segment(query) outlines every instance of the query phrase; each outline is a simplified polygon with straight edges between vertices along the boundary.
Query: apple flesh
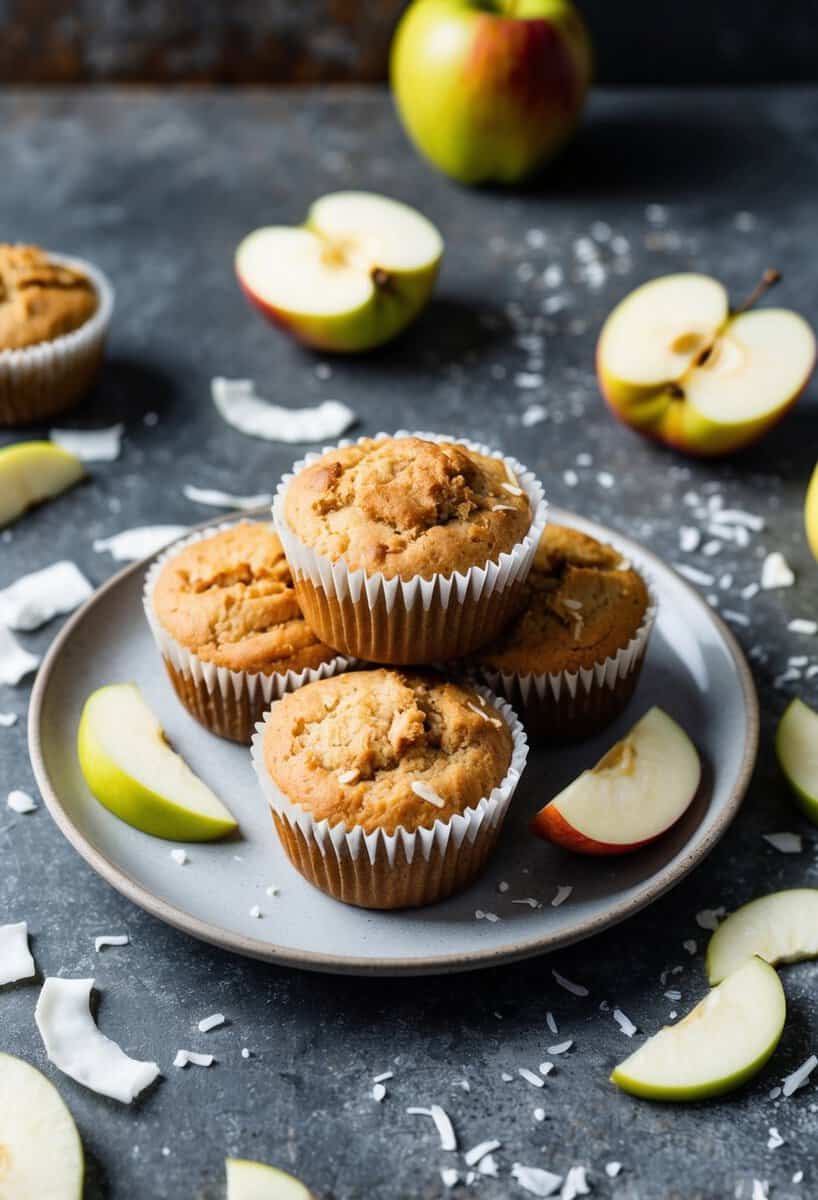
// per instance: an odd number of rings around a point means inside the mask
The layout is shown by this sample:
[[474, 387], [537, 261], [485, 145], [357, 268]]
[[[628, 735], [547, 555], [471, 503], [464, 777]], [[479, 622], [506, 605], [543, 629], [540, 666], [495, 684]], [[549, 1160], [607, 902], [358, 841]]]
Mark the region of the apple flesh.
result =
[[390, 78], [398, 112], [415, 147], [438, 169], [461, 183], [516, 183], [548, 162], [575, 131], [591, 79], [592, 51], [585, 25], [569, 0], [414, 0], [398, 25], [391, 49]]
[[633, 727], [627, 735], [613, 746], [593, 768], [584, 772], [539, 812], [532, 822], [532, 832], [571, 851], [589, 855], [614, 855], [630, 852], [652, 841], [668, 830], [683, 814], [694, 798], [700, 781], [700, 762], [696, 749], [684, 730], [660, 708], [654, 706]]
[[13, 1200], [81, 1200], [83, 1191], [84, 1159], [80, 1138], [71, 1114], [55, 1088], [44, 1075], [21, 1059], [0, 1052], [0, 1196]]
[[10, 445], [0, 450], [0, 527], [12, 523], [30, 507], [56, 496], [79, 481], [84, 475], [83, 465], [77, 457], [51, 442], [43, 441], [33, 441]]
[[301, 1182], [282, 1170], [260, 1162], [228, 1158], [225, 1163], [227, 1180], [227, 1200], [313, 1200], [312, 1194]]
[[776, 750], [779, 763], [791, 787], [799, 807], [812, 823], [818, 825], [818, 713], [798, 699], [794, 699], [783, 714], [776, 733]]
[[613, 1070], [610, 1080], [623, 1090], [644, 1098], [668, 1101], [694, 1101], [725, 1093], [739, 1087], [759, 1071], [772, 1054], [781, 1036], [786, 1016], [786, 1002], [782, 986], [775, 970], [761, 959], [755, 957], [740, 967], [715, 988], [676, 1025], [664, 1028]]
[[769, 894], [743, 905], [722, 922], [711, 938], [707, 948], [706, 965], [709, 983], [719, 983], [754, 955], [771, 964], [800, 961], [818, 956], [818, 889], [800, 888]]
[[78, 755], [83, 775], [91, 792], [101, 804], [125, 822], [146, 833], [175, 841], [204, 841], [215, 840], [233, 832], [238, 826], [231, 813], [167, 743], [162, 728], [134, 684], [117, 684], [100, 688], [91, 695], [84, 706], [78, 732]]
[[718, 280], [692, 273], [664, 276], [638, 287], [615, 308], [605, 322], [597, 345], [597, 372], [602, 393], [614, 414], [635, 430], [682, 451], [704, 456], [731, 453], [761, 437], [793, 404], [806, 386], [814, 365], [816, 349], [812, 328], [793, 311], [769, 308], [731, 313], [727, 293]]
[[249, 299], [268, 319], [310, 347], [335, 352], [361, 352], [383, 344], [398, 335], [419, 314], [431, 295], [443, 250], [443, 241], [435, 226], [413, 208], [385, 197], [363, 192], [340, 192], [323, 197], [313, 204], [303, 227], [269, 226], [252, 232], [239, 244], [235, 264], [238, 280]]
[[814, 470], [808, 487], [805, 505], [805, 524], [808, 542], [814, 556], [818, 561], [818, 463]]

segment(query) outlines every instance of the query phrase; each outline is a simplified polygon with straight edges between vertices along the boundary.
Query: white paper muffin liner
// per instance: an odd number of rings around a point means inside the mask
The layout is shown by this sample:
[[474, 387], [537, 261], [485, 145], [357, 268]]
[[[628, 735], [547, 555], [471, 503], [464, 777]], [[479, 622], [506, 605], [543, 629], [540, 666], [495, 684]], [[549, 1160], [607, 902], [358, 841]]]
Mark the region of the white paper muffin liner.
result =
[[[305, 455], [279, 483], [273, 505], [274, 521], [292, 571], [302, 611], [321, 639], [344, 653], [371, 661], [400, 665], [427, 663], [463, 655], [495, 636], [518, 607], [519, 593], [527, 576], [547, 519], [547, 505], [539, 479], [517, 460], [471, 440], [432, 433], [401, 430], [394, 434], [379, 433], [372, 438], [344, 439], [335, 446]], [[415, 437], [431, 441], [457, 443], [474, 452], [503, 461], [528, 496], [533, 520], [524, 539], [494, 561], [446, 576], [440, 573], [406, 580], [360, 569], [350, 570], [342, 556], [335, 561], [307, 546], [290, 528], [284, 514], [286, 491], [295, 476], [331, 449], [388, 438]]]
[[[348, 827], [344, 821], [332, 826], [327, 818], [319, 821], [278, 787], [264, 763], [263, 740], [268, 715], [258, 725], [250, 747], [253, 764], [264, 798], [269, 805], [290, 861], [308, 880], [337, 899], [364, 907], [392, 908], [431, 903], [468, 884], [479, 872], [493, 847], [526, 763], [529, 746], [524, 728], [509, 703], [478, 684], [474, 689], [503, 717], [510, 730], [513, 744], [511, 761], [502, 781], [473, 807], [444, 821], [438, 818], [431, 827], [410, 831], [400, 825], [392, 835], [378, 829], [366, 835], [361, 827]], [[296, 843], [303, 847], [303, 854], [293, 850]]]
[[73, 268], [83, 273], [91, 280], [98, 297], [98, 309], [84, 324], [70, 333], [24, 348], [0, 351], [0, 427], [34, 423], [54, 416], [72, 407], [90, 387], [100, 366], [114, 306], [114, 290], [108, 278], [97, 268], [84, 260], [56, 254], [49, 254], [55, 263]]
[[350, 658], [338, 655], [317, 667], [281, 673], [250, 672], [234, 670], [203, 660], [173, 637], [161, 624], [154, 609], [153, 597], [162, 567], [185, 548], [243, 523], [244, 518], [198, 531], [175, 543], [157, 557], [147, 572], [143, 592], [143, 606], [148, 623], [178, 696], [187, 709], [213, 732], [233, 740], [249, 743], [256, 722], [274, 701], [306, 684], [344, 672], [355, 664]]
[[532, 740], [572, 740], [597, 733], [618, 716], [632, 695], [646, 654], [658, 607], [658, 598], [651, 580], [640, 564], [632, 562], [633, 568], [643, 580], [648, 592], [649, 602], [639, 626], [626, 645], [604, 660], [576, 672], [536, 673], [502, 672], [485, 665], [477, 665], [469, 674], [480, 679], [516, 706]]

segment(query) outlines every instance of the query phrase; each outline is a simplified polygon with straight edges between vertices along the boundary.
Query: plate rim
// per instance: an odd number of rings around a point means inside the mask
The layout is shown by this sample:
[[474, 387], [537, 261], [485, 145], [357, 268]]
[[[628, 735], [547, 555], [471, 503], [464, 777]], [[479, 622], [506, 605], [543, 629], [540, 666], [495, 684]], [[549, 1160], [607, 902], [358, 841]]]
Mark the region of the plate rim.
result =
[[[218, 948], [269, 963], [326, 973], [363, 976], [415, 976], [459, 973], [519, 961], [577, 943], [618, 924], [655, 902], [683, 879], [706, 858], [731, 825], [746, 794], [757, 757], [760, 725], [759, 703], [753, 678], [743, 650], [725, 621], [675, 568], [631, 537], [594, 520], [561, 508], [549, 507], [549, 514], [570, 525], [572, 520], [595, 529], [625, 547], [630, 546], [649, 569], [667, 571], [713, 624], [735, 667], [747, 715], [744, 742], [738, 774], [727, 799], [704, 840], [693, 850], [683, 851], [679, 861], [667, 865], [649, 879], [643, 892], [556, 934], [540, 934], [519, 940], [510, 945], [456, 954], [448, 953], [417, 958], [366, 958], [287, 948], [218, 927], [160, 898], [114, 863], [76, 827], [52, 783], [43, 756], [40, 728], [43, 704], [51, 675], [74, 630], [106, 595], [135, 573], [143, 572], [168, 546], [126, 565], [109, 578], [70, 616], [49, 647], [36, 674], [30, 698], [27, 728], [29, 754], [36, 783], [54, 822], [67, 841], [98, 875], [133, 903], [172, 928]], [[190, 527], [183, 536], [228, 520], [262, 516], [270, 510], [266, 507], [223, 514]]]

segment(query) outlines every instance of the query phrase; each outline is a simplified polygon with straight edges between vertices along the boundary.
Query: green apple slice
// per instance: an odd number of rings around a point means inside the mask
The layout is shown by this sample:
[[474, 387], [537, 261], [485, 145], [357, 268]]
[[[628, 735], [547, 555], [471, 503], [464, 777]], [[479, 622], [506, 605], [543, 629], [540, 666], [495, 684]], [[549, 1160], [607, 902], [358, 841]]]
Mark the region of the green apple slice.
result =
[[228, 1158], [225, 1162], [227, 1181], [227, 1200], [313, 1200], [311, 1192], [297, 1179], [278, 1168], [256, 1161]]
[[810, 821], [818, 825], [818, 713], [798, 699], [794, 699], [783, 714], [776, 735], [776, 750], [780, 765], [793, 791], [799, 806]]
[[83, 1150], [76, 1126], [69, 1111], [56, 1089], [43, 1074], [21, 1059], [0, 1053], [0, 1196], [9, 1200], [81, 1200], [84, 1174]]
[[752, 958], [715, 988], [678, 1024], [664, 1028], [613, 1070], [611, 1080], [624, 1091], [644, 1098], [672, 1101], [698, 1100], [733, 1090], [750, 1078], [764, 1065], [776, 1047], [783, 1029], [786, 1013], [786, 1000], [776, 971], [760, 958]]
[[51, 442], [43, 441], [32, 441], [10, 445], [0, 450], [0, 527], [13, 522], [29, 508], [43, 501], [54, 497], [80, 480], [84, 474], [84, 468], [79, 458]]
[[131, 684], [115, 684], [98, 689], [88, 699], [83, 709], [78, 732], [78, 757], [87, 785], [95, 797], [115, 815], [143, 832], [175, 841], [205, 841], [217, 839], [235, 831], [237, 823], [229, 811], [207, 786], [168, 745], [160, 724], [145, 702], [136, 686]]
[[716, 930], [709, 942], [706, 957], [706, 968], [710, 984], [718, 984], [749, 959], [756, 956], [771, 964], [797, 961], [818, 956], [818, 889], [804, 888], [786, 890], [761, 897], [744, 905], [731, 914]]
[[416, 317], [430, 296], [444, 247], [437, 228], [417, 211], [390, 198], [363, 192], [338, 192], [314, 202], [302, 227], [268, 226], [250, 233], [237, 248], [235, 265], [240, 284], [252, 302], [274, 323], [312, 347], [339, 352], [359, 352], [380, 345], [398, 334]]

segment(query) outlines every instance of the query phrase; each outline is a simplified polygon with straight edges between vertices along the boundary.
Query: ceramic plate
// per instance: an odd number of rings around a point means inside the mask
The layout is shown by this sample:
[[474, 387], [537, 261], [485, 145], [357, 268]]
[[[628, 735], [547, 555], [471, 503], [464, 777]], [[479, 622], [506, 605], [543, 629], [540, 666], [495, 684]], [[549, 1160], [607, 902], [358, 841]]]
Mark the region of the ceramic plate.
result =
[[[131, 565], [105, 584], [66, 625], [49, 652], [36, 681], [30, 711], [30, 748], [38, 785], [57, 825], [86, 861], [115, 888], [161, 920], [206, 941], [260, 959], [324, 971], [390, 975], [462, 971], [534, 955], [587, 937], [625, 919], [677, 884], [710, 851], [735, 816], [747, 786], [757, 749], [758, 713], [752, 678], [736, 641], [721, 620], [682, 579], [647, 550], [601, 526], [554, 509], [550, 519], [574, 525], [616, 545], [649, 573], [659, 598], [659, 614], [639, 688], [624, 717], [599, 737], [568, 750], [533, 750], [496, 852], [483, 877], [458, 897], [424, 909], [389, 913], [368, 912], [336, 903], [304, 882], [285, 858], [256, 785], [247, 750], [209, 735], [180, 707], [167, 680], [144, 619], [140, 596], [147, 563]], [[171, 844], [145, 835], [118, 820], [91, 797], [81, 776], [74, 745], [83, 701], [96, 687], [117, 681], [137, 682], [175, 747], [228, 804], [240, 822], [241, 836], [226, 843], [187, 846], [190, 862], [181, 868], [170, 858]], [[528, 820], [555, 793], [588, 766], [653, 703], [659, 703], [686, 728], [701, 752], [704, 768], [700, 793], [680, 823], [653, 845], [619, 859], [574, 857], [529, 835]], [[569, 898], [557, 908], [550, 904], [559, 884], [573, 887]], [[499, 920], [477, 919], [477, 912], [496, 914]], [[513, 902], [531, 898], [540, 906]], [[263, 916], [249, 916], [257, 904]]]

